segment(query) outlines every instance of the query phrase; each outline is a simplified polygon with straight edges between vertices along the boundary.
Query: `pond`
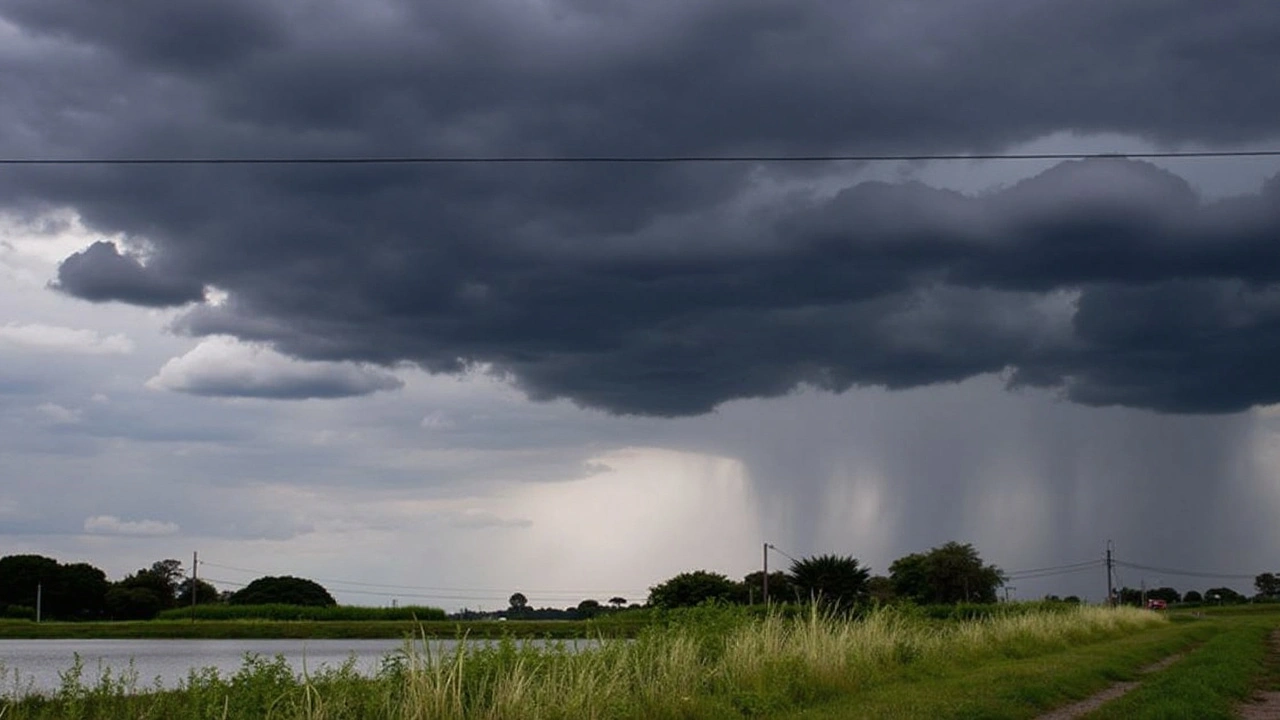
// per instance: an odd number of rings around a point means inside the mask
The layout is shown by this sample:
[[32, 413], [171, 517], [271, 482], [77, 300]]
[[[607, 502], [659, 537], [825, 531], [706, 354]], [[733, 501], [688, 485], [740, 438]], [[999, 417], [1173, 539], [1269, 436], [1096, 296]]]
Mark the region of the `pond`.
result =
[[[152, 689], [158, 684], [166, 688], [176, 688], [192, 669], [214, 667], [226, 678], [241, 667], [246, 654], [256, 654], [269, 659], [281, 654], [296, 673], [313, 672], [322, 667], [336, 668], [354, 657], [357, 670], [365, 674], [376, 673], [384, 657], [404, 648], [404, 641], [395, 639], [338, 639], [202, 640], [198, 639], [136, 640], [0, 640], [0, 697], [14, 698], [34, 693], [47, 694], [56, 691], [60, 684], [60, 674], [73, 667], [77, 653], [84, 667], [81, 684], [93, 686], [107, 667], [114, 678], [123, 673], [135, 673], [139, 690]], [[456, 640], [431, 640], [431, 652], [456, 650]]]

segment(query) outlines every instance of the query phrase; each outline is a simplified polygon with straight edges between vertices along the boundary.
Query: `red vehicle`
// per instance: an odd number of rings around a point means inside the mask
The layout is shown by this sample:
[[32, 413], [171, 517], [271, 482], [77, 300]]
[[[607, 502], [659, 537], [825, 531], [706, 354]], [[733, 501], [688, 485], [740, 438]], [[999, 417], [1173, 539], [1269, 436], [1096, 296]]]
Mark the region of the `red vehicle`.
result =
[[1147, 602], [1147, 609], [1156, 610], [1165, 610], [1167, 607], [1167, 603], [1165, 600], [1157, 599], [1149, 599]]

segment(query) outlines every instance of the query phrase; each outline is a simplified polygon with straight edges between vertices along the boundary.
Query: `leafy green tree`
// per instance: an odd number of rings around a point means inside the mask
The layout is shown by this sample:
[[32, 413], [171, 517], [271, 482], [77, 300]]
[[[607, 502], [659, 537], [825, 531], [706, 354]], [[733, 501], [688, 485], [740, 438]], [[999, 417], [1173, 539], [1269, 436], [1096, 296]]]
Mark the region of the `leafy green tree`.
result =
[[1146, 595], [1147, 599], [1161, 600], [1167, 603], [1176, 603], [1180, 601], [1182, 596], [1177, 590], [1171, 587], [1159, 587], [1147, 591]]
[[909, 599], [918, 603], [928, 603], [935, 602], [936, 593], [931, 582], [927, 553], [912, 553], [896, 560], [890, 566], [890, 581], [895, 597]]
[[962, 602], [994, 603], [997, 599], [997, 589], [1005, 582], [1001, 570], [993, 565], [986, 565], [971, 544], [963, 544], [953, 541], [932, 549], [925, 553], [915, 553], [896, 560], [890, 567], [890, 578], [897, 596], [925, 604], [952, 604]]
[[[769, 573], [768, 583], [769, 599], [771, 603], [789, 603], [798, 601], [797, 591], [792, 578], [789, 574], [783, 571], [775, 571]], [[740, 599], [745, 602], [753, 596], [757, 601], [762, 601], [763, 585], [763, 571], [759, 570], [745, 576], [741, 584], [743, 589], [747, 591], [747, 596]]]
[[853, 557], [826, 554], [793, 561], [790, 570], [793, 583], [803, 599], [814, 601], [836, 609], [847, 609], [867, 599], [870, 570]]
[[616, 596], [609, 599], [608, 603], [616, 609], [620, 609], [627, 604], [627, 600], [620, 596]]
[[[219, 599], [219, 592], [214, 586], [203, 580], [196, 579], [195, 583], [196, 593], [196, 604], [204, 604], [217, 603]], [[176, 606], [181, 607], [191, 606], [192, 602], [191, 592], [192, 582], [188, 577], [179, 584], [176, 600]]]
[[162, 580], [168, 588], [167, 594], [176, 600], [181, 584], [186, 577], [181, 562], [175, 559], [165, 559], [153, 563], [148, 571], [152, 575]]
[[1223, 587], [1207, 589], [1204, 594], [1204, 601], [1215, 604], [1236, 604], [1245, 602], [1248, 598], [1231, 588]]
[[52, 587], [60, 577], [59, 563], [55, 559], [33, 554], [7, 556], [0, 559], [0, 606], [12, 606], [36, 607], [37, 586]]
[[105, 601], [109, 615], [115, 620], [146, 620], [154, 618], [161, 610], [166, 609], [163, 599], [152, 589], [142, 586], [132, 586], [122, 582], [113, 584], [106, 593]]
[[30, 608], [33, 617], [39, 587], [41, 611], [42, 617], [67, 620], [99, 617], [105, 613], [105, 597], [109, 584], [103, 571], [86, 563], [61, 564], [52, 558], [36, 555], [17, 555], [0, 558], [0, 609], [9, 606], [23, 609], [20, 614], [25, 614], [25, 608]]
[[1254, 585], [1258, 595], [1263, 598], [1270, 599], [1280, 597], [1280, 577], [1273, 573], [1269, 572], [1265, 572], [1256, 576]]
[[602, 606], [596, 599], [585, 599], [576, 606], [576, 611], [580, 617], [589, 618], [595, 617], [600, 611]]
[[98, 617], [106, 613], [106, 595], [110, 586], [105, 574], [101, 569], [86, 563], [74, 563], [61, 566], [53, 594], [49, 596], [48, 606], [51, 616], [66, 619], [85, 619]]
[[696, 606], [709, 600], [715, 600], [731, 603], [735, 602], [741, 593], [741, 586], [722, 574], [703, 570], [682, 573], [650, 588], [648, 603], [653, 606], [667, 608]]
[[527, 607], [528, 603], [527, 597], [523, 593], [517, 592], [511, 595], [509, 599], [509, 608], [514, 611], [520, 612]]
[[887, 603], [893, 601], [896, 597], [892, 580], [888, 577], [881, 575], [875, 575], [870, 578], [867, 585], [869, 598], [873, 601], [879, 603]]
[[1183, 598], [1183, 602], [1190, 603], [1198, 603], [1203, 602], [1203, 597], [1200, 592], [1192, 590], [1184, 594]]
[[337, 603], [324, 587], [311, 580], [289, 576], [267, 576], [255, 580], [228, 598], [228, 603], [236, 605], [283, 604], [310, 606], [335, 606]]

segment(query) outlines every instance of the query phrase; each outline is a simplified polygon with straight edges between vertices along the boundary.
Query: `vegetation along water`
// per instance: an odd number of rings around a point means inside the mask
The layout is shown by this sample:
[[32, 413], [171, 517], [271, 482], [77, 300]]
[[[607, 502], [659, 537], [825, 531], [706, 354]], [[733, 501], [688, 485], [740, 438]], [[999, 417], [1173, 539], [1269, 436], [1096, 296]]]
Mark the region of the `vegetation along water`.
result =
[[[740, 607], [714, 605], [656, 613], [634, 639], [604, 640], [584, 649], [569, 641], [538, 643], [511, 638], [475, 645], [444, 646], [426, 636], [409, 640], [369, 677], [351, 665], [304, 673], [277, 658], [249, 656], [234, 674], [194, 669], [175, 690], [156, 691], [124, 672], [87, 675], [83, 667], [67, 669], [57, 692], [47, 697], [7, 697], [3, 705], [3, 719], [140, 717], [195, 718], [476, 718], [911, 717], [1029, 717], [1087, 695], [1161, 657], [1190, 650], [1189, 661], [1204, 651], [1215, 668], [1237, 647], [1280, 620], [1276, 614], [1170, 616], [1141, 609], [1032, 603], [1002, 605], [1003, 611], [972, 619], [938, 619], [911, 605], [877, 609], [852, 619], [812, 608], [801, 612], [757, 614]], [[1218, 702], [1238, 703], [1262, 666], [1245, 662], [1242, 680]]]

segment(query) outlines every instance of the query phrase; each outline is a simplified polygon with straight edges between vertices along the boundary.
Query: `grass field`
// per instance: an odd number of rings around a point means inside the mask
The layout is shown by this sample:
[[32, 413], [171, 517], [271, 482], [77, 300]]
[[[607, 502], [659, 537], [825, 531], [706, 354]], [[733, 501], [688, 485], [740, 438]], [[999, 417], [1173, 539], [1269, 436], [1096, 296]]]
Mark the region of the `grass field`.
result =
[[[350, 667], [299, 677], [279, 660], [252, 658], [232, 677], [195, 671], [178, 691], [144, 692], [118, 675], [86, 679], [69, 672], [57, 697], [10, 702], [0, 715], [5, 720], [136, 717], [195, 718], [461, 718], [1027, 717], [1086, 696], [1164, 656], [1195, 647], [1209, 665], [1238, 663], [1244, 648], [1261, 648], [1255, 641], [1280, 615], [1173, 620], [1136, 609], [1064, 608], [1004, 614], [975, 620], [937, 620], [920, 611], [882, 610], [854, 622], [818, 616], [760, 618], [730, 607], [660, 615], [630, 641], [610, 641], [588, 650], [562, 644], [542, 649], [515, 639], [443, 653], [425, 636], [386, 660], [376, 678], [363, 678]], [[1239, 687], [1248, 687], [1260, 666], [1244, 662], [1243, 685], [1234, 684], [1220, 702], [1233, 702]], [[511, 630], [523, 623], [492, 623]], [[1221, 644], [1226, 659], [1213, 659]]]

